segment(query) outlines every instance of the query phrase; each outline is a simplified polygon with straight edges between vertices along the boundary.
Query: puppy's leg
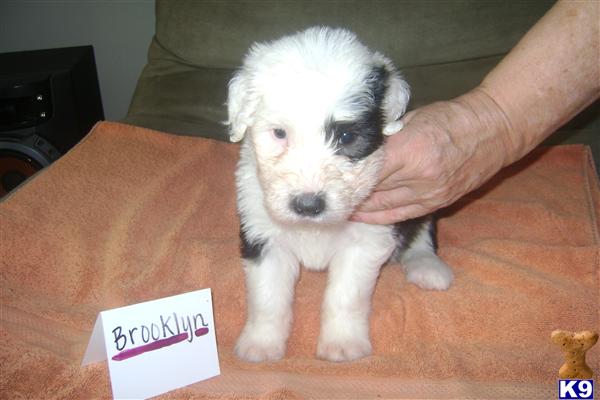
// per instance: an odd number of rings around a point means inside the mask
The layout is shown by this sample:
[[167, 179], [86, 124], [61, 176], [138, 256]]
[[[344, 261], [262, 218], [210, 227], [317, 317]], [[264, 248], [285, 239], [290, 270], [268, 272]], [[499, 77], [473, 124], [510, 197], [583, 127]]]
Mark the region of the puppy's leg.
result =
[[394, 245], [390, 235], [388, 245], [379, 247], [375, 246], [369, 248], [371, 243], [355, 245], [335, 256], [329, 267], [328, 283], [321, 312], [321, 329], [317, 349], [317, 357], [331, 361], [348, 361], [358, 359], [371, 354], [372, 349], [369, 337], [369, 318], [371, 306], [371, 299], [376, 281], [382, 264], [386, 261], [393, 249]]
[[401, 255], [400, 260], [406, 274], [406, 280], [424, 289], [445, 290], [449, 288], [453, 280], [453, 273], [449, 266], [436, 255], [431, 229], [432, 220], [426, 220], [419, 226], [415, 236]]
[[235, 351], [238, 357], [246, 361], [257, 362], [269, 360], [278, 360], [284, 356], [286, 344], [292, 320], [292, 307], [294, 292], [294, 287], [298, 277], [299, 266], [297, 261], [289, 254], [277, 248], [266, 249], [258, 260], [245, 259], [244, 264], [246, 277], [247, 295], [247, 318], [245, 326], [236, 344]]

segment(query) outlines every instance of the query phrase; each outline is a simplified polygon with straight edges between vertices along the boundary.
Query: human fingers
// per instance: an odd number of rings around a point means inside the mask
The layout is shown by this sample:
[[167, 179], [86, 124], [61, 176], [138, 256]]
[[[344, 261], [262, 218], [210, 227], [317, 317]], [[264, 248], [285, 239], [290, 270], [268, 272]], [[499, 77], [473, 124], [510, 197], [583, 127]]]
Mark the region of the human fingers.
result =
[[[401, 120], [404, 127], [398, 132], [386, 138], [384, 163], [379, 174], [379, 178], [378, 180], [380, 184], [388, 180], [389, 176], [404, 168], [406, 160], [404, 145], [405, 147], [407, 140], [410, 136], [413, 129], [409, 124], [415, 114], [415, 111], [411, 111], [406, 113]], [[396, 185], [389, 185], [388, 183], [384, 183], [384, 187], [381, 189], [386, 189], [398, 186]]]
[[401, 187], [396, 187], [392, 190], [375, 191], [371, 195], [364, 203], [360, 205], [358, 211], [367, 212], [378, 211], [388, 209], [392, 209], [408, 205], [414, 203], [416, 196], [413, 190], [408, 186], [399, 186]]
[[352, 221], [373, 224], [387, 225], [423, 216], [429, 214], [431, 211], [420, 204], [411, 204], [406, 206], [390, 209], [368, 212], [357, 211], [351, 218]]

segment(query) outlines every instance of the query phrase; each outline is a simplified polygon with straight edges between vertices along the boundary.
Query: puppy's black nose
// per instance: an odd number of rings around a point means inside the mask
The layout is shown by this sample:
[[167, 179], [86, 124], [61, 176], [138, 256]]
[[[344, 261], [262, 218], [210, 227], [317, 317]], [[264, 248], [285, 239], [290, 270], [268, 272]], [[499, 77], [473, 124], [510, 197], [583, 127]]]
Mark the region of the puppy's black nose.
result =
[[319, 193], [304, 193], [294, 197], [291, 202], [291, 207], [293, 211], [299, 215], [303, 216], [312, 217], [316, 216], [322, 213], [326, 205], [325, 200], [323, 195]]

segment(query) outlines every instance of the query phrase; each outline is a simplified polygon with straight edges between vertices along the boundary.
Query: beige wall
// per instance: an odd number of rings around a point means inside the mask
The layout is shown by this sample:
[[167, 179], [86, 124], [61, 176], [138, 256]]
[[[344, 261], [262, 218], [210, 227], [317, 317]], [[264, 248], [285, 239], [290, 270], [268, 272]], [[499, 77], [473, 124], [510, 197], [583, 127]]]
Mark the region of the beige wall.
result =
[[36, 0], [0, 0], [0, 53], [7, 52], [85, 45], [93, 45], [95, 54], [106, 119], [119, 120], [125, 116], [137, 79], [146, 60], [146, 52], [154, 31], [154, 0]]

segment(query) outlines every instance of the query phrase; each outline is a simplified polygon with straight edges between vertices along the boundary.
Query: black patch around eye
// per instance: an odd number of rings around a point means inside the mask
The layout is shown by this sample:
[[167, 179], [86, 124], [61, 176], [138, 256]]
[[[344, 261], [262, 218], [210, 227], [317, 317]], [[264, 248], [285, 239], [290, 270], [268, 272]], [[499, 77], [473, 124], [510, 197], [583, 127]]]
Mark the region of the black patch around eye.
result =
[[356, 162], [370, 155], [383, 144], [384, 138], [382, 131], [383, 129], [384, 119], [382, 105], [387, 85], [388, 71], [382, 66], [375, 66], [371, 71], [367, 78], [368, 92], [366, 97], [365, 94], [356, 97], [362, 99], [369, 97], [373, 99], [372, 104], [360, 115], [355, 120], [349, 121], [337, 121], [331, 120], [327, 122], [325, 127], [326, 137], [326, 141], [332, 140], [336, 150], [336, 154], [348, 157], [352, 161]]

